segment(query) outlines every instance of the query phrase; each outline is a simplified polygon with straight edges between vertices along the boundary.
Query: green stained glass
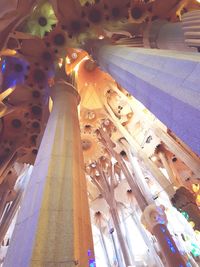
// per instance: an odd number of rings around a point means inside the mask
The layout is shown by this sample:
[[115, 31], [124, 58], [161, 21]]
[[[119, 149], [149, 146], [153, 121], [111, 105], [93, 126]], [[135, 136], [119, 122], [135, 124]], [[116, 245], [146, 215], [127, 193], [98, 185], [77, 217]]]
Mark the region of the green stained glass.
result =
[[189, 218], [189, 214], [187, 212], [183, 211], [184, 212], [181, 212], [184, 217], [188, 220]]
[[36, 35], [40, 37], [43, 37], [45, 33], [46, 32], [50, 32], [52, 28], [52, 24], [53, 25], [57, 23], [57, 20], [52, 7], [49, 3], [45, 3], [35, 8], [32, 14], [29, 18], [27, 24], [27, 29], [31, 34]]
[[191, 254], [192, 252], [193, 256], [197, 257], [200, 256], [200, 249], [196, 244], [192, 243], [191, 246], [192, 244]]

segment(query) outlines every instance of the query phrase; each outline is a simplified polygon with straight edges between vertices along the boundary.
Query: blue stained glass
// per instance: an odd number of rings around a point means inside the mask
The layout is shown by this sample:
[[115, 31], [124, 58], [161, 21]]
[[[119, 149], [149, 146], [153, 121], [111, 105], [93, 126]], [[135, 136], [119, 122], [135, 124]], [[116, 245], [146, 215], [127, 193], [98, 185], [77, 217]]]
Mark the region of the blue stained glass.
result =
[[8, 87], [13, 87], [17, 85], [17, 80], [16, 79], [11, 81], [10, 82], [10, 86]]
[[170, 250], [174, 253], [176, 253], [176, 250], [173, 245], [171, 241], [167, 236], [166, 238], [167, 242], [169, 247], [170, 247]]
[[89, 262], [89, 267], [96, 267], [96, 264], [94, 259], [90, 259]]
[[4, 73], [6, 68], [6, 62], [7, 61], [3, 60], [2, 65], [2, 73]]
[[167, 230], [163, 227], [161, 227], [161, 230], [164, 234], [166, 231]]
[[157, 219], [158, 223], [163, 224], [165, 224], [165, 219], [164, 219], [161, 217], [159, 215]]
[[91, 256], [91, 250], [88, 250], [88, 256]]
[[174, 247], [172, 246], [170, 246], [170, 250], [174, 253], [176, 253], [176, 251]]

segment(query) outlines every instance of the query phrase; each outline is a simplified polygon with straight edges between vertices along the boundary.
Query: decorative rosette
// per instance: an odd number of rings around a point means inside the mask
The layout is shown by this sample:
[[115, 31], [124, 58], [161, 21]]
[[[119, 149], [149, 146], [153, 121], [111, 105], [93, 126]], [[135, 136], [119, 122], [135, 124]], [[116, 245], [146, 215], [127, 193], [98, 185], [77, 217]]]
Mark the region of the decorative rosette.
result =
[[130, 22], [137, 23], [141, 23], [146, 20], [149, 16], [150, 15], [147, 9], [148, 8], [147, 4], [143, 2], [138, 0], [138, 1], [133, 2], [130, 7], [129, 14], [129, 18]]
[[27, 23], [27, 27], [28, 31], [29, 32], [34, 35], [36, 35], [42, 37], [44, 36], [46, 32], [50, 32], [52, 28], [52, 26], [56, 24], [57, 22], [57, 20], [52, 7], [49, 3], [45, 3], [35, 8], [35, 9], [32, 14]]
[[91, 133], [82, 133], [81, 135], [83, 154], [84, 158], [84, 162], [87, 164], [89, 164], [95, 161], [99, 158], [104, 154], [104, 152], [103, 148], [101, 144], [98, 140], [95, 134]]

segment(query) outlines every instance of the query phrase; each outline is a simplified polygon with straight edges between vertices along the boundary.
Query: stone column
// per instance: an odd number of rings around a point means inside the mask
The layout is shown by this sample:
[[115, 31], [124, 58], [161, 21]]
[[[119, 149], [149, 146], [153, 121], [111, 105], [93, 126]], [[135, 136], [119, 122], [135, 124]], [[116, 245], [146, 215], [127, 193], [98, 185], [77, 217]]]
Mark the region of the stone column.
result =
[[200, 10], [196, 10], [184, 14], [182, 17], [182, 25], [184, 33], [185, 38], [185, 42], [188, 46], [189, 47], [196, 47], [200, 52]]
[[99, 228], [100, 235], [99, 237], [101, 244], [101, 246], [103, 250], [105, 256], [106, 264], [107, 262], [107, 267], [111, 267], [110, 259], [108, 253], [108, 251], [106, 247], [106, 244], [103, 232], [101, 228]]
[[167, 227], [167, 219], [164, 211], [164, 207], [163, 206], [157, 207], [154, 205], [149, 205], [144, 211], [141, 220], [149, 232], [151, 232], [156, 238], [157, 239], [164, 257], [165, 257], [167, 263], [166, 267], [179, 266], [186, 267], [187, 265], [186, 259], [182, 256], [177, 247]]
[[111, 207], [110, 210], [110, 212], [113, 223], [114, 228], [116, 231], [117, 236], [121, 250], [123, 255], [125, 266], [130, 266], [132, 265], [130, 256], [129, 249], [126, 242], [124, 237], [122, 231], [120, 224], [120, 220], [117, 211], [117, 209], [113, 207]]
[[161, 146], [157, 148], [157, 153], [158, 157], [161, 161], [161, 162], [167, 173], [169, 178], [170, 182], [176, 186], [179, 186], [180, 185], [176, 179], [175, 175], [174, 174], [172, 169], [171, 168], [170, 164], [169, 164], [167, 156], [166, 156], [164, 151], [163, 151]]
[[137, 181], [139, 188], [141, 188], [141, 190], [148, 204], [152, 204], [154, 202], [153, 197], [145, 180], [145, 178], [142, 171], [140, 164], [137, 158], [133, 156], [132, 155], [131, 153], [127, 153], [127, 155], [129, 159], [129, 161], [134, 171], [136, 181]]
[[131, 259], [133, 264], [135, 264], [135, 257], [132, 249], [131, 248], [131, 238], [130, 240], [131, 231], [128, 230], [130, 230], [127, 224], [127, 218], [130, 214], [127, 217], [125, 211], [126, 210], [126, 206], [122, 203], [120, 202], [116, 203], [118, 204], [118, 210], [121, 216], [121, 225], [123, 228], [125, 232], [125, 236], [126, 242], [129, 248], [129, 251]]
[[197, 49], [189, 47], [187, 45], [185, 42], [184, 31], [183, 31], [181, 22], [176, 23], [172, 23], [164, 20], [156, 20], [151, 23], [148, 24], [144, 32], [143, 43], [144, 41], [144, 47], [151, 48], [166, 49], [171, 50], [191, 52], [197, 52]]
[[199, 133], [200, 109], [200, 89], [199, 91], [200, 77], [199, 73], [200, 65], [200, 55], [197, 53], [191, 53], [157, 49], [150, 49], [108, 45], [93, 45], [93, 55], [97, 60], [101, 68], [112, 75], [113, 78], [143, 104], [159, 119], [192, 149], [195, 153], [200, 154]]
[[89, 266], [89, 261], [93, 256], [93, 247], [86, 187], [84, 172], [77, 107], [79, 101], [79, 97], [76, 91], [70, 84], [60, 81], [52, 88], [53, 108], [43, 138], [37, 157], [33, 171], [21, 208], [4, 266], [9, 267], [13, 266], [18, 267], [56, 267]]

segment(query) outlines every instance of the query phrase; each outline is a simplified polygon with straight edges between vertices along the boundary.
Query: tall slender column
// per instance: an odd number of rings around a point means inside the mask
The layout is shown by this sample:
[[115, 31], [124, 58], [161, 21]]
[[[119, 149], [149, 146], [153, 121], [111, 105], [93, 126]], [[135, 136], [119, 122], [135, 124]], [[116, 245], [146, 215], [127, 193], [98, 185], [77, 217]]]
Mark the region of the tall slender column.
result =
[[131, 232], [129, 230], [127, 223], [127, 215], [126, 217], [125, 212], [126, 206], [122, 204], [124, 203], [118, 203], [118, 209], [121, 215], [121, 224], [123, 227], [125, 231], [125, 236], [127, 244], [128, 244], [130, 256], [132, 260], [133, 263], [135, 263], [135, 257], [133, 252], [131, 248], [131, 243], [130, 236]]
[[124, 261], [126, 265], [127, 266], [131, 265], [131, 261], [128, 249], [128, 247], [122, 233], [121, 227], [120, 226], [120, 222], [117, 210], [117, 205], [114, 194], [114, 190], [115, 186], [114, 185], [112, 174], [111, 173], [109, 177], [109, 168], [107, 169], [103, 169], [103, 159], [99, 159], [96, 166], [97, 166], [96, 170], [99, 172], [99, 176], [94, 175], [93, 176], [91, 171], [90, 177], [91, 177], [93, 182], [97, 187], [109, 206], [110, 215], [111, 215], [114, 227], [116, 230], [116, 232], [123, 255]]
[[89, 257], [93, 251], [93, 245], [90, 224], [89, 211], [87, 199], [87, 195], [83, 164], [77, 108], [78, 100], [78, 95], [74, 88], [69, 84], [62, 82], [58, 82], [52, 89], [53, 107], [38, 154], [33, 171], [21, 208], [4, 266], [27, 267], [48, 267], [52, 266], [56, 267], [89, 266]]
[[121, 227], [120, 226], [120, 222], [117, 211], [115, 208], [110, 208], [110, 212], [112, 219], [114, 227], [115, 228], [118, 239], [123, 255], [124, 261], [126, 266], [132, 265], [129, 253], [125, 239], [122, 233]]
[[129, 159], [129, 161], [134, 171], [135, 177], [138, 184], [139, 188], [141, 188], [141, 190], [148, 204], [152, 204], [154, 202], [153, 197], [145, 180], [144, 181], [144, 176], [141, 169], [140, 165], [137, 158], [133, 156], [131, 152], [128, 151], [127, 155]]
[[105, 257], [107, 263], [107, 267], [111, 267], [110, 260], [109, 255], [108, 257], [108, 252], [106, 247], [106, 243], [105, 240], [104, 235], [101, 228], [99, 228], [100, 236], [100, 240], [101, 244]]
[[117, 263], [119, 266], [123, 266], [124, 267], [123, 264], [121, 256], [119, 253], [119, 250], [117, 249], [116, 242], [114, 236], [114, 228], [111, 228], [109, 231], [111, 238], [114, 251], [115, 257], [116, 257], [114, 265], [115, 264]]
[[101, 243], [101, 246], [103, 250], [105, 256], [106, 264], [107, 262], [107, 267], [111, 267], [110, 258], [108, 254], [108, 252], [105, 239], [103, 228], [104, 225], [105, 227], [105, 220], [101, 212], [99, 211], [98, 210], [95, 214], [94, 219], [95, 217], [95, 223], [98, 229], [100, 234], [99, 239]]
[[112, 77], [142, 103], [169, 128], [198, 154], [200, 154], [199, 133], [200, 109], [200, 92], [199, 88], [200, 80], [199, 72], [200, 66], [200, 57], [198, 53], [182, 53], [175, 51], [156, 49], [150, 49], [108, 45], [100, 46], [96, 45], [93, 49], [93, 55], [98, 60], [99, 66], [112, 75]]
[[158, 147], [157, 151], [158, 149], [158, 156], [160, 159], [168, 175], [170, 182], [175, 185], [177, 186], [180, 184], [178, 184], [176, 179], [170, 166], [167, 158], [164, 152], [161, 148], [159, 149]]

